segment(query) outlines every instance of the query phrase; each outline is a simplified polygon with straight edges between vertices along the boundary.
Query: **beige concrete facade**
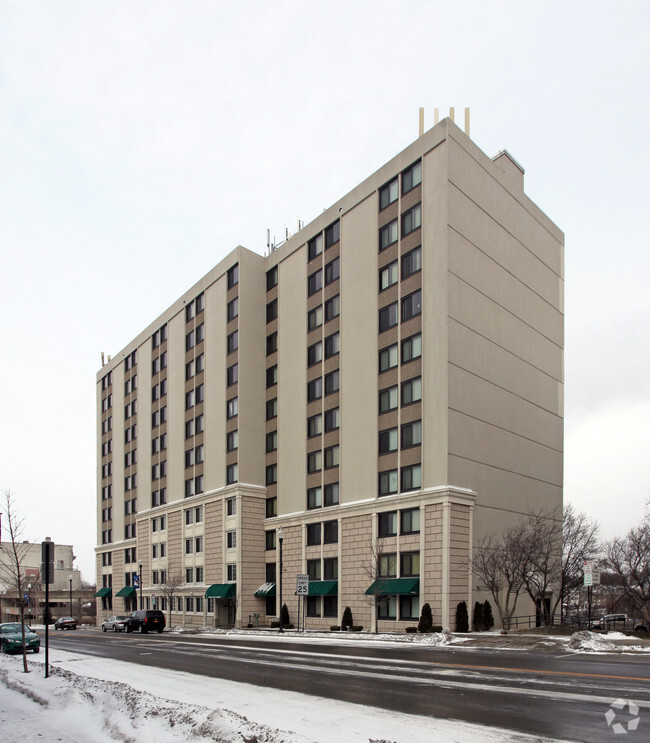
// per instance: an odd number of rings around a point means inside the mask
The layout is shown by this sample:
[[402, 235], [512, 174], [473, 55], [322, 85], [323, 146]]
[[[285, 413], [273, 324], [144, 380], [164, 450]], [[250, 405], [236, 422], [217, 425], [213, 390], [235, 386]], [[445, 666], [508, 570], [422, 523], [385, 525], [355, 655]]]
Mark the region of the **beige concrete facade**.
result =
[[[117, 597], [142, 572], [142, 603], [171, 611], [172, 622], [192, 625], [269, 624], [279, 616], [279, 551], [276, 530], [282, 526], [282, 598], [295, 625], [299, 617], [296, 575], [310, 574], [310, 595], [305, 602], [307, 628], [337, 626], [347, 605], [357, 625], [385, 630], [415, 625], [423, 603], [431, 604], [435, 623], [453, 628], [457, 603], [485, 600], [468, 568], [476, 541], [534, 509], [561, 507], [563, 454], [563, 234], [523, 192], [524, 172], [507, 152], [491, 159], [446, 118], [276, 249], [263, 257], [239, 246], [98, 372], [98, 586], [110, 588], [98, 615], [135, 608], [140, 593]], [[162, 588], [174, 575], [181, 578], [170, 609]], [[379, 576], [383, 589], [379, 609], [367, 591]]]

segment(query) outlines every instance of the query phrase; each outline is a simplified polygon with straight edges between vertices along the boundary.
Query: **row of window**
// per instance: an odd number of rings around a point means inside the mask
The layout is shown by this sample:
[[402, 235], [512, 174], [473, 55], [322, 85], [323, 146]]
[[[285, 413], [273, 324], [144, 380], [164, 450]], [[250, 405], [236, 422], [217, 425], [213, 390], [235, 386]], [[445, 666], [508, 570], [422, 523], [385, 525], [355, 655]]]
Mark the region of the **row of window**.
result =
[[324, 285], [326, 286], [332, 283], [340, 277], [340, 258], [338, 256], [325, 265], [324, 269], [319, 269], [308, 276], [307, 284], [308, 296], [312, 296], [323, 288], [323, 276], [324, 278]]
[[125, 381], [125, 396], [127, 396], [137, 389], [137, 374], [134, 374], [133, 376]]
[[309, 332], [321, 326], [323, 322], [323, 315], [326, 323], [340, 315], [340, 295], [336, 295], [324, 303], [324, 305], [320, 305], [308, 312], [307, 321], [307, 328]]
[[[406, 449], [421, 444], [422, 440], [422, 427], [421, 420], [411, 422], [401, 425], [401, 449]], [[379, 455], [397, 451], [399, 440], [399, 430], [397, 426], [379, 431]]]
[[186, 363], [185, 370], [185, 378], [187, 382], [189, 380], [204, 370], [204, 354], [200, 354], [193, 359]]
[[195, 346], [204, 341], [204, 323], [202, 323], [194, 329], [190, 331], [186, 334], [185, 343], [185, 348], [186, 352], [194, 348]]
[[128, 371], [134, 367], [137, 363], [137, 348], [131, 354], [127, 355], [124, 362], [125, 370]]
[[187, 391], [185, 395], [185, 410], [188, 410], [204, 401], [204, 384], [200, 384], [192, 390]]
[[[421, 220], [422, 216], [420, 203], [405, 211], [401, 216], [401, 235], [404, 237], [421, 227]], [[399, 219], [395, 219], [379, 229], [379, 251], [382, 251], [397, 242], [399, 232], [398, 227]]]
[[201, 293], [196, 299], [188, 303], [185, 310], [186, 318], [186, 322], [190, 321], [197, 315], [203, 312], [205, 302], [204, 293]]
[[[401, 359], [402, 365], [421, 357], [422, 351], [422, 341], [421, 334], [419, 333], [401, 340]], [[397, 366], [399, 362], [398, 344], [396, 343], [379, 350], [379, 374]]]
[[124, 478], [124, 492], [128, 492], [137, 488], [137, 472], [131, 475]]
[[161, 462], [152, 465], [151, 472], [151, 476], [153, 482], [159, 479], [167, 476], [167, 463], [165, 459]]
[[152, 543], [152, 551], [151, 553], [152, 559], [164, 559], [166, 556], [166, 543], [164, 542]]
[[101, 405], [102, 412], [107, 412], [112, 406], [112, 394], [109, 394], [108, 396], [102, 399], [102, 407]]
[[112, 384], [112, 371], [110, 371], [102, 378], [101, 385], [101, 390], [104, 391]]
[[400, 492], [405, 492], [422, 488], [421, 469], [420, 463], [400, 468], [399, 473], [397, 469], [387, 470], [379, 473], [378, 482], [378, 496], [384, 496], [398, 493], [398, 486]]
[[336, 505], [339, 503], [339, 482], [327, 484], [323, 487], [319, 486], [307, 489], [307, 508], [309, 510]]
[[[329, 521], [319, 522], [307, 524], [307, 546], [317, 546], [323, 544], [333, 544], [338, 543], [338, 520], [331, 520]], [[265, 531], [266, 539], [266, 550], [275, 550], [277, 547], [277, 532], [276, 529]]]
[[167, 351], [165, 351], [156, 357], [152, 361], [152, 376], [154, 376], [167, 367], [167, 362], [168, 356]]
[[135, 449], [126, 452], [124, 456], [124, 464], [125, 468], [126, 468], [137, 463], [137, 449]]
[[[324, 242], [326, 251], [340, 240], [340, 221], [337, 221], [325, 229], [325, 238]], [[321, 233], [309, 241], [308, 242], [308, 260], [310, 261], [322, 253], [323, 249], [323, 234]]]
[[307, 400], [310, 402], [319, 399], [323, 396], [323, 389], [326, 396], [339, 390], [340, 386], [340, 374], [338, 369], [327, 374], [323, 377], [319, 377], [307, 383]]
[[198, 536], [194, 537], [185, 539], [185, 554], [202, 553], [203, 551], [203, 536]]
[[307, 473], [310, 474], [321, 471], [323, 469], [330, 469], [339, 466], [339, 444], [323, 449], [307, 453]]
[[323, 432], [323, 418], [324, 420], [324, 429], [325, 433], [338, 429], [340, 426], [340, 414], [339, 407], [335, 407], [324, 412], [324, 414], [319, 413], [308, 418], [307, 423], [307, 436], [310, 438], [319, 435]]
[[[404, 195], [421, 183], [422, 177], [422, 164], [420, 160], [402, 172], [402, 195]], [[397, 200], [399, 188], [397, 176], [379, 190], [379, 207], [380, 211]]]
[[[420, 315], [422, 310], [422, 305], [421, 290], [419, 289], [414, 292], [406, 296], [401, 299], [401, 317], [402, 323], [413, 317]], [[399, 321], [398, 310], [398, 302], [396, 301], [379, 310], [379, 333], [397, 325]]]
[[[401, 272], [403, 280], [420, 271], [422, 267], [422, 259], [421, 246], [419, 246], [401, 257]], [[397, 283], [399, 279], [398, 274], [399, 261], [396, 260], [379, 270], [379, 291], [382, 291]]]
[[[406, 381], [401, 384], [401, 405], [406, 406], [422, 400], [422, 384], [421, 377], [417, 377]], [[379, 415], [397, 409], [399, 405], [398, 385], [394, 385], [379, 391]]]
[[163, 379], [159, 383], [152, 385], [152, 402], [154, 402], [165, 396], [167, 393], [167, 379]]
[[189, 478], [185, 480], [185, 498], [200, 494], [204, 492], [204, 478], [202, 474], [193, 478]]
[[332, 357], [340, 352], [340, 334], [338, 331], [324, 338], [324, 341], [319, 341], [308, 347], [307, 356], [307, 362], [308, 366], [313, 366], [323, 360], [323, 349], [325, 359]]
[[193, 467], [195, 465], [202, 463], [204, 460], [204, 448], [203, 443], [191, 449], [185, 451], [185, 468]]
[[158, 330], [152, 335], [152, 348], [154, 349], [158, 347], [167, 340], [167, 323]]

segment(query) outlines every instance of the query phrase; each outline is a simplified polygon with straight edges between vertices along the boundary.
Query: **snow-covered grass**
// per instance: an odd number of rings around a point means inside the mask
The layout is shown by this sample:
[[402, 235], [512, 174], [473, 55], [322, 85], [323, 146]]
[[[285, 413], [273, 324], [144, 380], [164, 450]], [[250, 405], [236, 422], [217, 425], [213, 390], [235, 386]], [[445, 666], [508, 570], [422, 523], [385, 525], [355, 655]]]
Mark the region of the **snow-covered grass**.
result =
[[[93, 743], [175, 743], [182, 741], [246, 742], [251, 743], [370, 743], [421, 743], [456, 741], [460, 743], [493, 743], [542, 741], [538, 738], [456, 721], [409, 715], [269, 688], [204, 677], [81, 654], [50, 649], [50, 678], [44, 678], [43, 655], [29, 657], [30, 674], [22, 673], [22, 657], [0, 655], [0, 727], [3, 739], [19, 743], [30, 743], [34, 740]], [[416, 642], [429, 645], [457, 643], [505, 648], [501, 643], [505, 638], [518, 638], [510, 647], [521, 647], [526, 642], [533, 648], [557, 642], [571, 652], [630, 649], [628, 636], [611, 633], [608, 639], [590, 632], [577, 633], [572, 638], [534, 635], [501, 635], [497, 633], [457, 636], [447, 632], [426, 636], [361, 634], [334, 638], [328, 633], [285, 633], [283, 640], [300, 644], [305, 641], [333, 644]], [[254, 632], [220, 631], [202, 627], [192, 634], [227, 634], [237, 638]], [[255, 632], [255, 636], [277, 641], [277, 633]], [[637, 649], [648, 651], [650, 643], [644, 642]], [[179, 627], [169, 632], [182, 633]]]

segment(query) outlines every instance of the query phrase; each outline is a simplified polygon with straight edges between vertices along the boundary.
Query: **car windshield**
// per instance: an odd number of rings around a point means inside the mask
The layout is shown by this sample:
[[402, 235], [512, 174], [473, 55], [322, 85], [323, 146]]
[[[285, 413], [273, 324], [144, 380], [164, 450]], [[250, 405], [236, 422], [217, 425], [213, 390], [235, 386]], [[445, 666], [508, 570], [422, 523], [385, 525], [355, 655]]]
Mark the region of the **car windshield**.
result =
[[[20, 624], [16, 623], [6, 624], [0, 625], [0, 632], [3, 634], [11, 634], [20, 632]], [[26, 631], [28, 628], [26, 625]]]

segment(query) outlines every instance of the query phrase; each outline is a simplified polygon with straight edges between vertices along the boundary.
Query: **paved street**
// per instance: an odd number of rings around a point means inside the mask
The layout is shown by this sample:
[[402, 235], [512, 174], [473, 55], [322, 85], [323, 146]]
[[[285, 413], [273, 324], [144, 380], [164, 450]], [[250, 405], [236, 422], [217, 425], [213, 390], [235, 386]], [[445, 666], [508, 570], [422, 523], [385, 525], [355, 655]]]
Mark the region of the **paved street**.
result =
[[[533, 734], [587, 742], [611, 740], [613, 734], [604, 715], [617, 698], [630, 699], [640, 706], [640, 734], [645, 736], [650, 725], [650, 658], [646, 655], [571, 654], [553, 649], [496, 650], [447, 646], [442, 647], [364, 642], [312, 641], [307, 638], [248, 637], [241, 634], [208, 636], [168, 633], [161, 635], [106, 634], [94, 629], [51, 635], [51, 647], [142, 664], [294, 691], [413, 714], [461, 720]], [[631, 717], [618, 710], [616, 720], [625, 724]]]

